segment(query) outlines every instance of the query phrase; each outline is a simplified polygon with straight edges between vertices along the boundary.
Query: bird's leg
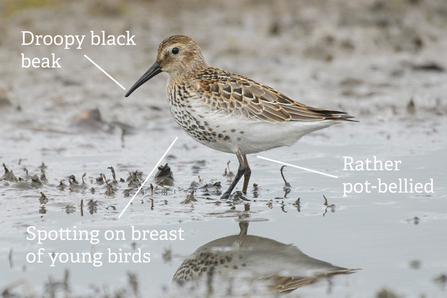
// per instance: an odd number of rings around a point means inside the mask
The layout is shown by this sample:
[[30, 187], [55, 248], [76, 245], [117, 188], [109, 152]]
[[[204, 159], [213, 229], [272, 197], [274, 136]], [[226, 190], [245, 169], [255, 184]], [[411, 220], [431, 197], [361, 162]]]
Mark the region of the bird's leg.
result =
[[239, 221], [240, 232], [237, 242], [239, 246], [242, 246], [243, 242], [243, 237], [247, 235], [248, 227], [249, 224], [248, 221], [241, 221], [240, 223]]
[[251, 169], [250, 169], [246, 155], [244, 153], [243, 158], [245, 165], [244, 181], [243, 186], [242, 192], [245, 194], [247, 193], [248, 184], [250, 179], [251, 173]]
[[[251, 170], [248, 167], [248, 163], [246, 163], [246, 156], [241, 154], [239, 150], [236, 153], [239, 163], [239, 167], [237, 173], [232, 182], [230, 186], [221, 197], [222, 200], [228, 199], [231, 194], [231, 193], [243, 175], [244, 175], [244, 187], [245, 185], [245, 180], [248, 186], [247, 173], [246, 175], [247, 169], [247, 167], [249, 171], [248, 178], [249, 178]], [[246, 186], [245, 189], [246, 191]]]

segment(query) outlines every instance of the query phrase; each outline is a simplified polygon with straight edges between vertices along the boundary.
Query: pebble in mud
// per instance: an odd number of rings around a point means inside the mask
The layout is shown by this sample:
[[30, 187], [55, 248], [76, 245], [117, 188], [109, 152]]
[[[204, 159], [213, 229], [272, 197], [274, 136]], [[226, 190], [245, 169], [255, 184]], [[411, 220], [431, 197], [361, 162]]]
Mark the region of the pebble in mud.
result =
[[0, 178], [0, 180], [13, 181], [15, 181], [15, 177], [12, 171], [9, 170], [3, 162], [4, 171], [5, 171], [4, 175]]
[[122, 139], [128, 134], [133, 132], [136, 129], [130, 125], [117, 121], [108, 122], [103, 120], [99, 109], [86, 109], [81, 113], [73, 118], [71, 126], [75, 128], [80, 131], [97, 132], [102, 131], [110, 133], [114, 132], [117, 128], [121, 130], [121, 135]]
[[164, 166], [162, 165], [158, 167], [158, 170], [156, 174], [155, 175], [155, 181], [157, 185], [161, 185], [172, 186], [174, 185], [174, 180], [173, 173], [171, 169], [167, 163]]
[[43, 192], [40, 193], [41, 195], [39, 199], [40, 204], [46, 204], [48, 202], [48, 198], [46, 196]]
[[10, 93], [5, 89], [1, 87], [0, 88], [0, 108], [4, 107], [8, 107], [12, 105], [10, 98]]
[[83, 129], [91, 131], [95, 131], [104, 129], [107, 125], [107, 123], [103, 121], [99, 109], [93, 109], [89, 110], [85, 110], [80, 114], [74, 117], [73, 122], [73, 126], [74, 126], [80, 129]]

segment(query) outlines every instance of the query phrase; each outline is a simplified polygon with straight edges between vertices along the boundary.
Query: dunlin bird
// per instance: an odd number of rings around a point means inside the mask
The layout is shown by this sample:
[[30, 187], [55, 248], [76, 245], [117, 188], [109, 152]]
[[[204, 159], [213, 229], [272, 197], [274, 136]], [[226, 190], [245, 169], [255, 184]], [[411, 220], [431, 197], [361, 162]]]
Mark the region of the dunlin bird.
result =
[[283, 94], [265, 85], [245, 77], [214, 67], [208, 66], [197, 43], [188, 36], [176, 35], [167, 38], [159, 45], [156, 61], [149, 69], [126, 93], [126, 97], [151, 78], [162, 72], [168, 72], [167, 95], [171, 113], [177, 123], [194, 139], [204, 145], [216, 150], [236, 154], [239, 162], [238, 171], [227, 191], [222, 195], [222, 199], [227, 199], [242, 176], [244, 176], [243, 193], [246, 193], [251, 172], [246, 155], [284, 146], [291, 146], [306, 134], [329, 126], [337, 123], [351, 121], [352, 117], [343, 112], [315, 108], [296, 102]]

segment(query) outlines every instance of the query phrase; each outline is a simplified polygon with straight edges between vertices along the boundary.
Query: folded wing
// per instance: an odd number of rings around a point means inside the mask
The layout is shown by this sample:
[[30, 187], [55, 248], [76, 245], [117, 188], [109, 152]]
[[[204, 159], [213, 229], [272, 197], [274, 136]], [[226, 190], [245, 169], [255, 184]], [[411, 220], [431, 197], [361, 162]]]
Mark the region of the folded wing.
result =
[[339, 122], [356, 121], [351, 120], [352, 116], [347, 115], [345, 112], [330, 110], [325, 110], [311, 107], [297, 102], [277, 91], [267, 86], [242, 76], [227, 72], [217, 68], [209, 67], [204, 72], [197, 76], [194, 87], [201, 94], [207, 105], [212, 106], [213, 108], [226, 111], [230, 113], [238, 111], [250, 118], [273, 122], [300, 121], [315, 121], [330, 120]]

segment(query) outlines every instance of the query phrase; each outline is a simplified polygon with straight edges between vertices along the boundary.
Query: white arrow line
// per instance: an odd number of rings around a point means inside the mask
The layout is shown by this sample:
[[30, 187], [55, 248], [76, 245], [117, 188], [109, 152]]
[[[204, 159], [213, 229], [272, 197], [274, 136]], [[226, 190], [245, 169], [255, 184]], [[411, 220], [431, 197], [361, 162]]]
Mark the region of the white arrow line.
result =
[[169, 147], [160, 159], [147, 177], [134, 195], [128, 203], [124, 209], [118, 217], [118, 219], [120, 218], [127, 209], [132, 202], [136, 196], [140, 191], [149, 178], [155, 171], [158, 167], [161, 162], [165, 157], [169, 151], [175, 143], [177, 141], [178, 137], [176, 137]]
[[112, 80], [124, 90], [126, 90], [124, 86], [123, 86], [111, 76], [104, 70], [92, 60], [86, 55], [83, 56], [87, 59], [94, 65], [110, 78]]
[[278, 161], [271, 159], [259, 156], [256, 157], [262, 159], [266, 160], [280, 164], [286, 165], [292, 167], [293, 167], [307, 171], [323, 175], [334, 178], [338, 178], [338, 176], [332, 175], [325, 173], [310, 169], [294, 165], [279, 161]]

